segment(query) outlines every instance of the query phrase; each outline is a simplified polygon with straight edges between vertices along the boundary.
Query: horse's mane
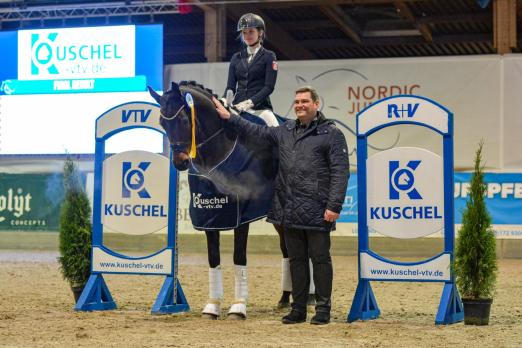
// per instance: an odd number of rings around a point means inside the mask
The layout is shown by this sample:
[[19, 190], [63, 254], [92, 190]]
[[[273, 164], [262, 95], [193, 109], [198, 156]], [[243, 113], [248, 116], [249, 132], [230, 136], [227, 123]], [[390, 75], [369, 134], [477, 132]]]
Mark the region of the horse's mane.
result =
[[200, 84], [199, 84], [195, 81], [181, 81], [179, 84], [180, 88], [183, 87], [190, 90], [201, 93], [211, 101], [213, 97], [218, 98], [218, 95], [214, 93], [211, 89], [207, 88]]

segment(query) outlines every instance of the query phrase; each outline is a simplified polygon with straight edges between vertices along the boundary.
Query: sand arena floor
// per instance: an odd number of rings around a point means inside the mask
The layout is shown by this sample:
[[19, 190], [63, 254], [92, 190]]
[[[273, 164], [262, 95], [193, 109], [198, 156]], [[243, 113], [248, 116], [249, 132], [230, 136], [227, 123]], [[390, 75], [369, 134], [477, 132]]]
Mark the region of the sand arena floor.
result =
[[[41, 252], [0, 251], [0, 347], [7, 347], [220, 347], [449, 347], [522, 347], [522, 260], [500, 260], [497, 292], [489, 325], [485, 327], [466, 326], [461, 323], [447, 326], [435, 326], [434, 320], [443, 284], [376, 282], [372, 284], [382, 315], [376, 320], [349, 324], [345, 322], [355, 289], [357, 276], [356, 257], [334, 256], [334, 285], [332, 323], [326, 326], [314, 326], [307, 323], [296, 325], [281, 325], [280, 318], [287, 312], [275, 310], [275, 305], [279, 296], [280, 258], [276, 255], [249, 255], [250, 294], [248, 320], [239, 322], [226, 320], [210, 321], [201, 318], [199, 313], [207, 298], [207, 273], [206, 254], [181, 255], [179, 277], [192, 309], [190, 313], [160, 316], [151, 315], [150, 310], [163, 281], [161, 276], [104, 275], [110, 290], [118, 306], [117, 310], [101, 312], [74, 312], [72, 294], [67, 284], [61, 277], [55, 253]], [[223, 255], [225, 306], [233, 299], [233, 269], [230, 255]]]

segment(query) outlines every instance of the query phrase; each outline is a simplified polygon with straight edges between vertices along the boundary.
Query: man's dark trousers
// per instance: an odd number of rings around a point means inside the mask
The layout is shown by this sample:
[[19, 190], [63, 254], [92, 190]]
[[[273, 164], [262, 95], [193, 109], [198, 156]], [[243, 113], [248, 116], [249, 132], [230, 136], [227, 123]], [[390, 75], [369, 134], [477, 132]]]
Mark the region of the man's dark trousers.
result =
[[285, 227], [284, 232], [285, 239], [289, 257], [292, 285], [292, 296], [293, 298], [292, 309], [301, 313], [306, 314], [310, 280], [309, 263], [309, 257], [312, 261], [316, 296], [316, 312], [330, 313], [333, 273], [330, 251], [330, 232], [300, 229], [291, 229]]

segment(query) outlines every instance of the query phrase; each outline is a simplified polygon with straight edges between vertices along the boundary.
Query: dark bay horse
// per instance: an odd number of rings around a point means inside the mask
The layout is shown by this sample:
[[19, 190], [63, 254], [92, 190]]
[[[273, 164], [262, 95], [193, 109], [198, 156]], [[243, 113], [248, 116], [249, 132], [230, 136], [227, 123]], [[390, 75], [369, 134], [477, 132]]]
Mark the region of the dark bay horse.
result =
[[[161, 116], [160, 123], [165, 130], [171, 144], [173, 165], [180, 171], [188, 170], [189, 185], [191, 194], [190, 215], [194, 228], [205, 231], [207, 240], [209, 267], [209, 300], [202, 313], [210, 318], [215, 319], [220, 315], [223, 295], [222, 278], [220, 264], [219, 231], [234, 229], [235, 299], [229, 311], [229, 318], [240, 319], [246, 318], [246, 302], [248, 294], [246, 259], [246, 251], [249, 223], [264, 217], [270, 205], [273, 181], [277, 170], [277, 157], [271, 149], [224, 128], [223, 122], [218, 116], [212, 101], [212, 91], [194, 83], [183, 82], [179, 84], [172, 83], [170, 89], [161, 96], [149, 88], [151, 94], [161, 107]], [[259, 117], [248, 114], [242, 114], [252, 122], [265, 124]], [[286, 251], [283, 238], [281, 240], [281, 249]], [[276, 226], [281, 237], [283, 231]]]

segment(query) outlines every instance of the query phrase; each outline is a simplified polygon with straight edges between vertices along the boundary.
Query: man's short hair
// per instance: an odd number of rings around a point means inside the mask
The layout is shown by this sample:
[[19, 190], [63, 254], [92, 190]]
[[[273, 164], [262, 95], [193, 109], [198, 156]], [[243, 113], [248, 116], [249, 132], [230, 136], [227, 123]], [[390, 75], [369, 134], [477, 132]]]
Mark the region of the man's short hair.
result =
[[295, 94], [309, 92], [311, 95], [313, 103], [319, 101], [319, 96], [316, 90], [311, 86], [302, 86], [295, 91]]

